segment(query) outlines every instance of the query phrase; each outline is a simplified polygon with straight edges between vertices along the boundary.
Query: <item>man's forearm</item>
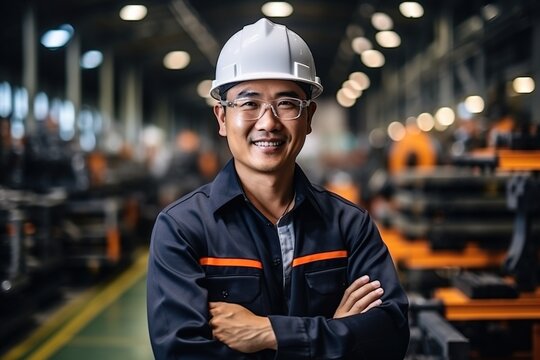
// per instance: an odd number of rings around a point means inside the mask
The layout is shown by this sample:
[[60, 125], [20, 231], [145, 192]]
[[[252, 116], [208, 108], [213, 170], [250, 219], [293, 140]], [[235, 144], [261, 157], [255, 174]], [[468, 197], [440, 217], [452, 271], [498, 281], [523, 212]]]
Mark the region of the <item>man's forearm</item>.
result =
[[257, 316], [242, 306], [235, 304], [217, 302], [209, 304], [210, 313], [212, 317], [210, 323], [214, 337], [233, 349], [246, 353], [251, 353], [267, 349], [277, 350], [277, 342], [275, 334], [269, 319], [266, 317]]

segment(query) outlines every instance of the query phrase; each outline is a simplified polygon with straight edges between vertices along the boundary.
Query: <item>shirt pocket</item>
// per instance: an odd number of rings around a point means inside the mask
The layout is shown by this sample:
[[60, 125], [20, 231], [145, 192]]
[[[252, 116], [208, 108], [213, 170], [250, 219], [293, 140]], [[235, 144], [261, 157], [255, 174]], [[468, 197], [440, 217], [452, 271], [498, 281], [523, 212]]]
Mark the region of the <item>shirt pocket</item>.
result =
[[253, 311], [253, 306], [259, 302], [261, 290], [261, 283], [260, 276], [256, 275], [235, 275], [233, 276], [212, 276], [206, 278], [206, 284], [208, 292], [208, 300], [212, 302], [221, 301], [243, 305], [249, 308]]
[[305, 274], [306, 282], [308, 290], [308, 297], [309, 311], [312, 316], [317, 315], [321, 315], [327, 317], [332, 317], [340, 302], [347, 284], [347, 267], [339, 267], [341, 268], [336, 268], [310, 272]]

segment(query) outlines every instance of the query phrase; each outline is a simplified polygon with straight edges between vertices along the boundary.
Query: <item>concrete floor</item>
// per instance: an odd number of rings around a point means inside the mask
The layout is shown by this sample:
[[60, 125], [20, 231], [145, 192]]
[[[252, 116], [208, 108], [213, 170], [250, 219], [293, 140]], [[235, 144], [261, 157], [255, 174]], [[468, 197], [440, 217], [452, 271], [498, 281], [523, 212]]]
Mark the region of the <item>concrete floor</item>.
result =
[[65, 360], [72, 359], [83, 360], [87, 359], [114, 360], [128, 359], [132, 360], [153, 359], [148, 336], [146, 313], [146, 253], [138, 254], [134, 263], [111, 281], [80, 292], [61, 306], [46, 316], [41, 325], [1, 357], [6, 360], [24, 359], [35, 360]]

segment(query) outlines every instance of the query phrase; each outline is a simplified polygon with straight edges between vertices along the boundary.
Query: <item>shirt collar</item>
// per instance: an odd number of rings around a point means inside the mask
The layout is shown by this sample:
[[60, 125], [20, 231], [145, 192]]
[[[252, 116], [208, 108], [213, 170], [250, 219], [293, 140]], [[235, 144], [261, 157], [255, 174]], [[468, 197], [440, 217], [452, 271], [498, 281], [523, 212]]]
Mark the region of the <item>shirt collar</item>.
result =
[[[230, 159], [218, 174], [212, 183], [210, 193], [210, 198], [214, 207], [214, 212], [216, 212], [229, 203], [238, 198], [247, 199], [241, 186], [234, 165], [234, 159]], [[298, 164], [295, 166], [294, 187], [296, 196], [295, 203], [295, 208], [304, 203], [308, 204], [321, 213], [320, 209], [314, 195], [313, 188], [309, 180]]]

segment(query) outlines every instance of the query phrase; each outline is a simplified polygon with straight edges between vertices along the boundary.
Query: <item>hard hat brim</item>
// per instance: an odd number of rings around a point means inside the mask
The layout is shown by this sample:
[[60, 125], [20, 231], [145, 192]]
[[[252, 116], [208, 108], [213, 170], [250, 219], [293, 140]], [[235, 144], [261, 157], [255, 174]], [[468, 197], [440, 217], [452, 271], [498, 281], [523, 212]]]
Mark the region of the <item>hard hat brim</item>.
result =
[[[312, 90], [309, 98], [314, 99], [322, 93], [323, 89], [319, 77], [316, 77], [315, 81], [305, 79], [301, 79], [295, 76], [288, 74], [264, 73], [259, 73], [255, 74], [247, 74], [244, 76], [235, 77], [229, 81], [220, 81], [212, 80], [212, 87], [209, 94], [216, 100], [220, 100], [220, 88], [227, 87], [227, 90], [241, 82], [256, 80], [286, 80], [295, 82], [299, 82], [311, 85]], [[231, 84], [233, 86], [226, 86]]]

